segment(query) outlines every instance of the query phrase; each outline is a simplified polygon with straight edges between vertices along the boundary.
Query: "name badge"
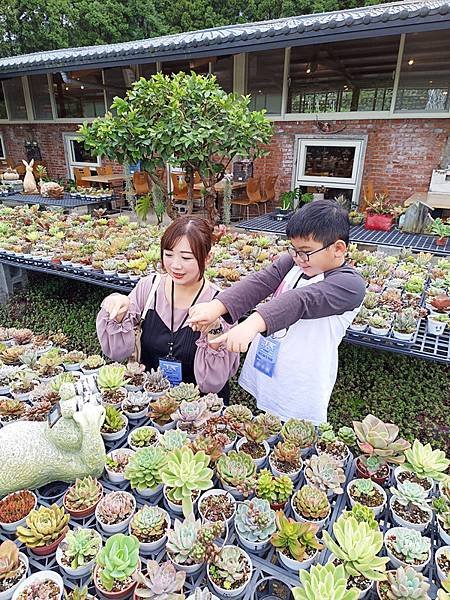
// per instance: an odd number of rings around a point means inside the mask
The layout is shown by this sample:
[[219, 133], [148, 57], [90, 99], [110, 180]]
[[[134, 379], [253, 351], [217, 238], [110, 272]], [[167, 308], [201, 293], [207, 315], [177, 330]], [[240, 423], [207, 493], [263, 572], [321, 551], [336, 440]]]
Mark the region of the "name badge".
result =
[[182, 364], [180, 361], [166, 357], [163, 359], [159, 359], [159, 367], [169, 381], [172, 386], [178, 386], [182, 381]]
[[272, 377], [274, 372], [280, 345], [279, 341], [271, 337], [265, 337], [261, 336], [259, 340], [255, 358], [253, 367], [267, 376]]

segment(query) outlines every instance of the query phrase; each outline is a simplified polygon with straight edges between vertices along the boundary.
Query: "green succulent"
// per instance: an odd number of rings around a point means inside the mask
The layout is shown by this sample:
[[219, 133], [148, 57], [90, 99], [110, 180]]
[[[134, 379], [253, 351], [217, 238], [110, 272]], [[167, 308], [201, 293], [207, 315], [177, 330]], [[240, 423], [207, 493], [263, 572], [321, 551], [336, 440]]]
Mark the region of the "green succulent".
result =
[[65, 497], [65, 504], [72, 510], [80, 510], [85, 509], [94, 505], [102, 495], [102, 489], [97, 480], [89, 476], [80, 479], [76, 479], [75, 483], [70, 487]]
[[428, 512], [429, 511], [427, 491], [420, 485], [410, 481], [406, 480], [402, 483], [398, 482], [398, 488], [393, 487], [389, 488], [396, 501], [401, 505], [407, 508], [408, 510], [414, 506], [420, 509]]
[[274, 478], [276, 502], [285, 502], [291, 497], [294, 487], [292, 480], [286, 475], [282, 475]]
[[123, 476], [130, 481], [131, 487], [139, 492], [149, 489], [155, 490], [162, 482], [161, 476], [161, 472], [167, 463], [167, 454], [161, 448], [152, 446], [151, 447], [143, 448], [137, 451], [130, 457]]
[[128, 536], [121, 533], [117, 533], [112, 535], [106, 542], [105, 546], [101, 549], [97, 556], [96, 562], [100, 569], [100, 581], [103, 588], [111, 592], [116, 582], [121, 582], [132, 576], [137, 569], [139, 562], [139, 540], [134, 536]]
[[308, 448], [314, 444], [317, 438], [316, 430], [312, 422], [307, 420], [291, 418], [284, 424], [281, 430], [281, 434], [284, 440], [292, 442], [301, 449], [305, 449]]
[[387, 572], [387, 597], [391, 600], [430, 600], [428, 593], [430, 585], [422, 573], [418, 572], [411, 566], [400, 567], [395, 571]]
[[343, 511], [342, 518], [347, 518], [354, 517], [358, 523], [365, 522], [370, 528], [379, 531], [379, 525], [375, 518], [374, 512], [368, 507], [357, 502], [356, 502], [350, 511]]
[[321, 434], [319, 439], [326, 444], [331, 444], [335, 442], [337, 438], [336, 435], [332, 429], [328, 429], [321, 433]]
[[153, 428], [149, 427], [141, 427], [131, 433], [131, 442], [135, 447], [142, 448], [150, 445], [156, 442], [157, 438], [157, 433]]
[[168, 540], [166, 544], [166, 549], [177, 564], [182, 565], [188, 562], [192, 562], [192, 551], [197, 540], [197, 535], [202, 526], [201, 521], [196, 519], [192, 512], [183, 522], [175, 518], [173, 529], [167, 530], [167, 536]]
[[166, 529], [168, 516], [166, 512], [158, 506], [145, 505], [136, 512], [131, 521], [130, 526], [130, 533], [134, 535], [142, 542], [150, 542], [162, 538]]
[[330, 562], [323, 566], [319, 564], [311, 567], [309, 571], [305, 570], [300, 570], [299, 576], [302, 587], [293, 588], [292, 593], [295, 600], [357, 600], [361, 591], [355, 588], [347, 589], [348, 582], [343, 565], [336, 566]]
[[278, 434], [281, 430], [282, 425], [279, 417], [269, 413], [261, 413], [255, 417], [254, 421], [260, 424], [264, 427], [267, 432], [269, 437], [273, 435]]
[[222, 482], [234, 487], [244, 484], [250, 480], [253, 480], [256, 473], [256, 466], [250, 455], [242, 451], [237, 452], [233, 450], [226, 455], [221, 455], [217, 462], [216, 467], [218, 475]]
[[352, 489], [352, 496], [355, 498], [359, 498], [363, 495], [371, 497], [375, 494], [376, 490], [375, 486], [372, 480], [368, 479], [357, 479], [353, 481]]
[[217, 578], [220, 582], [221, 587], [226, 590], [231, 589], [233, 585], [243, 581], [246, 574], [246, 560], [240, 548], [232, 546], [227, 546], [221, 549], [218, 559], [213, 563], [215, 564], [209, 566], [210, 573], [213, 578]]
[[422, 536], [420, 532], [412, 529], [400, 528], [395, 531], [395, 534], [388, 534], [388, 541], [395, 553], [401, 556], [405, 562], [414, 566], [417, 561], [421, 563], [427, 560], [430, 551], [431, 545], [430, 539]]
[[175, 400], [180, 404], [184, 401], [189, 402], [198, 400], [200, 397], [200, 392], [198, 386], [192, 383], [182, 383], [172, 388], [167, 391], [166, 396], [173, 400]]
[[85, 586], [81, 588], [78, 587], [73, 590], [69, 591], [64, 591], [64, 600], [87, 600], [88, 598], [92, 598], [92, 596], [89, 596], [88, 592], [88, 588], [89, 587]]
[[296, 509], [305, 519], [320, 520], [324, 519], [328, 514], [330, 510], [330, 503], [325, 492], [313, 486], [305, 485], [297, 492], [293, 498], [293, 503]]
[[165, 432], [159, 439], [159, 446], [167, 451], [172, 451], [181, 448], [188, 443], [188, 434], [185, 432], [178, 429], [173, 429]]
[[185, 597], [183, 593], [176, 593], [182, 591], [186, 576], [186, 573], [176, 570], [172, 563], [168, 561], [161, 564], [154, 560], [148, 560], [146, 567], [146, 575], [140, 572], [136, 574], [137, 586], [135, 590], [135, 597], [140, 598], [147, 598], [153, 600], [184, 600]]
[[323, 540], [326, 545], [336, 557], [341, 561], [348, 576], [356, 577], [361, 576], [367, 579], [380, 581], [385, 579], [385, 568], [389, 558], [377, 556], [383, 545], [383, 537], [381, 532], [370, 528], [366, 522], [359, 522], [353, 517], [344, 518], [340, 517], [333, 525], [334, 541], [327, 531], [323, 531]]
[[305, 475], [309, 483], [326, 492], [330, 491], [331, 493], [341, 494], [344, 492], [342, 485], [345, 481], [345, 474], [343, 469], [341, 463], [330, 455], [326, 454], [314, 455], [305, 461]]
[[102, 432], [109, 433], [115, 433], [119, 431], [124, 428], [125, 422], [124, 416], [122, 414], [118, 409], [109, 405], [105, 407], [105, 418], [104, 422], [102, 426]]
[[194, 454], [191, 448], [187, 447], [174, 450], [168, 455], [167, 462], [163, 467], [161, 471], [161, 478], [164, 484], [171, 488], [172, 496], [174, 500], [182, 502], [184, 516], [186, 517], [191, 514], [193, 510], [192, 499], [192, 494], [194, 490], [206, 490], [213, 487], [212, 477], [214, 472], [208, 467], [210, 459], [202, 450]]
[[291, 557], [296, 560], [302, 562], [305, 558], [307, 548], [320, 550], [324, 547], [317, 541], [316, 534], [318, 529], [317, 525], [310, 523], [301, 523], [286, 517], [282, 511], [277, 511], [276, 516], [277, 531], [271, 538], [271, 542], [274, 547], [280, 550], [284, 550], [288, 551]]
[[346, 426], [342, 426], [337, 433], [337, 439], [341, 441], [345, 444], [350, 447], [356, 445], [356, 435], [353, 428]]
[[262, 499], [256, 498], [239, 504], [236, 511], [235, 520], [235, 528], [245, 539], [251, 542], [257, 542], [266, 541], [276, 531], [275, 512], [271, 509], [268, 501]]
[[408, 470], [413, 472], [420, 478], [425, 478], [429, 477], [437, 481], [444, 481], [448, 475], [445, 474], [450, 464], [450, 460], [446, 458], [445, 453], [437, 449], [433, 451], [429, 443], [423, 445], [419, 440], [415, 439], [411, 448], [405, 450], [406, 462], [403, 466]]
[[232, 404], [225, 408], [224, 415], [230, 419], [239, 423], [243, 423], [252, 421], [253, 417], [252, 411], [246, 406], [239, 404]]
[[63, 553], [70, 562], [70, 568], [76, 569], [84, 565], [93, 559], [97, 554], [101, 545], [101, 537], [94, 529], [88, 529], [78, 528], [73, 531], [69, 530], [60, 546]]
[[124, 386], [128, 382], [125, 378], [126, 367], [124, 365], [116, 364], [109, 364], [111, 365], [106, 365], [100, 368], [97, 378], [97, 385], [101, 391], [114, 391]]

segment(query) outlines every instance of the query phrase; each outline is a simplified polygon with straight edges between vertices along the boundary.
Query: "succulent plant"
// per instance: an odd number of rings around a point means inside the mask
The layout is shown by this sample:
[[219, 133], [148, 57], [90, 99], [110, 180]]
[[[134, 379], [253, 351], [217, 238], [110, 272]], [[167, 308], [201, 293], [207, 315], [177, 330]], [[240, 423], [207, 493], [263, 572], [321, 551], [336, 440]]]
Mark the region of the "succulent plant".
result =
[[63, 357], [60, 352], [58, 348], [52, 348], [50, 351], [42, 355], [37, 361], [37, 369], [41, 375], [50, 375], [54, 372], [55, 368], [60, 366], [63, 361]]
[[104, 524], [116, 524], [122, 522], [133, 512], [135, 505], [134, 498], [130, 493], [122, 491], [113, 491], [104, 496], [97, 506], [97, 516]]
[[0, 417], [4, 417], [8, 419], [19, 418], [24, 414], [26, 408], [26, 404], [20, 400], [16, 400], [6, 397], [0, 397]]
[[251, 479], [253, 482], [256, 472], [256, 466], [250, 455], [242, 451], [237, 452], [233, 450], [226, 455], [221, 456], [217, 461], [216, 468], [219, 478], [227, 485], [235, 487], [247, 484]]
[[124, 473], [125, 469], [128, 464], [131, 454], [120, 448], [111, 452], [106, 458], [106, 466], [108, 469], [117, 473]]
[[330, 508], [330, 503], [325, 492], [311, 485], [305, 485], [297, 492], [293, 498], [293, 502], [296, 509], [306, 520], [322, 520], [328, 515]]
[[125, 378], [132, 379], [136, 377], [142, 376], [142, 379], [145, 373], [145, 365], [141, 364], [136, 361], [131, 361], [127, 363], [125, 372], [124, 374]]
[[166, 549], [171, 555], [173, 559], [176, 563], [181, 565], [193, 560], [192, 551], [197, 540], [197, 535], [202, 526], [201, 521], [195, 519], [195, 515], [191, 514], [182, 522], [176, 518], [174, 522], [173, 529], [167, 531], [167, 536], [168, 540], [166, 545]]
[[212, 479], [213, 471], [208, 467], [209, 461], [209, 457], [203, 452], [193, 453], [192, 449], [188, 447], [174, 450], [168, 455], [166, 464], [162, 467], [161, 474], [161, 478], [164, 484], [171, 488], [172, 498], [176, 501], [181, 501], [185, 517], [192, 513], [193, 509], [192, 502], [192, 492], [195, 490], [207, 490], [213, 486]]
[[400, 505], [406, 507], [408, 511], [414, 507], [414, 506], [420, 509], [428, 512], [430, 510], [427, 502], [428, 498], [427, 491], [420, 485], [411, 481], [405, 480], [403, 483], [399, 482], [397, 488], [391, 486], [390, 491], [395, 499]]
[[61, 508], [54, 503], [50, 507], [42, 506], [31, 511], [26, 519], [26, 523], [27, 527], [21, 526], [17, 526], [17, 538], [29, 548], [33, 548], [46, 546], [50, 544], [61, 536], [66, 528], [70, 516]]
[[119, 533], [113, 535], [107, 540], [105, 545], [100, 551], [97, 556], [96, 562], [100, 569], [99, 575], [101, 584], [104, 589], [108, 591], [112, 591], [116, 583], [123, 581], [133, 575], [137, 568], [139, 563], [139, 540], [134, 536], [129, 536]]
[[71, 351], [64, 355], [64, 360], [63, 362], [67, 364], [76, 364], [80, 363], [86, 358], [86, 354], [84, 353], [85, 352], [73, 350], [75, 351]]
[[73, 531], [69, 530], [60, 545], [63, 554], [70, 563], [71, 569], [77, 569], [92, 560], [97, 554], [101, 546], [101, 538], [97, 531], [93, 529], [78, 528]]
[[268, 413], [261, 413], [255, 417], [254, 421], [262, 425], [266, 430], [268, 434], [268, 437], [278, 434], [281, 430], [282, 425], [280, 420], [278, 416]]
[[300, 562], [304, 561], [307, 554], [307, 549], [320, 550], [323, 546], [317, 541], [316, 534], [318, 529], [317, 525], [310, 523], [300, 523], [290, 518], [287, 518], [281, 510], [276, 513], [277, 532], [271, 536], [271, 541], [272, 545], [281, 551], [286, 550], [292, 558]]
[[252, 565], [246, 565], [247, 561], [244, 557], [241, 550], [237, 547], [231, 546], [227, 546], [222, 548], [218, 557], [214, 564], [209, 567], [211, 576], [219, 579], [220, 585], [223, 589], [231, 589], [235, 583], [243, 584], [248, 568]]
[[67, 507], [72, 510], [82, 510], [91, 507], [97, 503], [103, 492], [97, 480], [89, 476], [88, 476], [81, 479], [76, 479], [75, 483], [68, 490], [64, 500]]
[[259, 498], [266, 500], [272, 503], [282, 503], [287, 501], [291, 495], [294, 487], [291, 479], [286, 475], [274, 477], [271, 472], [266, 469], [262, 469], [259, 473], [256, 488], [256, 493]]
[[197, 401], [200, 397], [200, 392], [198, 386], [192, 383], [182, 383], [170, 389], [169, 389], [166, 395], [168, 398], [175, 400], [180, 404], [184, 401], [188, 402]]
[[309, 571], [301, 569], [299, 575], [302, 587], [293, 588], [292, 593], [295, 600], [357, 600], [360, 594], [359, 590], [355, 588], [347, 589], [348, 582], [343, 565], [335, 566], [331, 561], [325, 565], [313, 565]]
[[105, 406], [105, 418], [101, 430], [104, 433], [116, 433], [123, 429], [125, 425], [125, 420], [123, 415], [118, 409], [113, 406]]
[[345, 482], [345, 474], [340, 462], [335, 459], [331, 456], [326, 454], [314, 455], [305, 461], [305, 475], [309, 483], [326, 492], [330, 491], [337, 494], [342, 494], [344, 491], [341, 484]]
[[[12, 580], [18, 575], [20, 566], [19, 550], [16, 544], [9, 540], [5, 540], [0, 545], [0, 585], [3, 581]], [[8, 588], [7, 584], [6, 590]]]
[[450, 600], [450, 577], [448, 577], [443, 581], [441, 582], [442, 586], [443, 589], [438, 590], [437, 600]]
[[357, 479], [352, 482], [353, 483], [352, 488], [352, 496], [357, 499], [364, 495], [365, 496], [372, 496], [375, 494], [376, 490], [374, 483], [369, 479]]
[[214, 597], [212, 593], [206, 588], [196, 588], [193, 594], [193, 596], [192, 600], [214, 600]]
[[92, 598], [92, 596], [89, 596], [88, 592], [88, 588], [89, 587], [85, 586], [82, 588], [76, 587], [76, 588], [70, 591], [64, 591], [64, 600], [88, 600], [88, 598]]
[[291, 472], [300, 470], [302, 465], [302, 461], [299, 448], [294, 443], [287, 441], [283, 442], [279, 442], [273, 449], [272, 456], [279, 464], [279, 466], [284, 466], [286, 471]]
[[0, 351], [0, 360], [6, 365], [11, 365], [18, 364], [20, 360], [20, 356], [22, 355], [24, 351], [23, 347], [19, 346], [12, 346], [4, 349]]
[[12, 332], [12, 337], [16, 344], [20, 345], [24, 345], [30, 343], [33, 337], [33, 332], [29, 329], [24, 328], [22, 329], [17, 329], [11, 330]]
[[241, 434], [250, 442], [256, 444], [260, 444], [264, 441], [269, 437], [268, 431], [262, 423], [256, 421], [252, 421], [243, 423], [240, 428]]
[[206, 403], [202, 398], [198, 400], [183, 400], [176, 411], [170, 416], [173, 420], [179, 423], [179, 427], [191, 427], [195, 430], [200, 429], [206, 422], [211, 415]]
[[393, 329], [401, 333], [410, 334], [415, 332], [416, 330], [418, 319], [415, 309], [411, 307], [402, 310], [395, 315], [393, 323]]
[[418, 572], [411, 566], [400, 567], [396, 570], [387, 573], [387, 582], [388, 586], [387, 597], [391, 600], [430, 600], [428, 593], [430, 585], [422, 573]]
[[228, 441], [227, 435], [222, 434], [218, 434], [215, 436], [207, 436], [200, 434], [189, 444], [194, 453], [202, 451], [210, 457], [210, 462], [215, 463], [224, 452], [224, 448]]
[[423, 445], [419, 440], [415, 439], [411, 448], [405, 449], [406, 462], [403, 466], [408, 470], [413, 472], [420, 478], [424, 478], [429, 477], [437, 481], [444, 481], [447, 476], [445, 472], [448, 468], [450, 464], [450, 460], [446, 458], [445, 453], [437, 449], [433, 451], [429, 443]]
[[188, 443], [188, 436], [186, 432], [176, 429], [165, 431], [163, 435], [159, 439], [158, 443], [161, 448], [167, 451], [171, 451], [182, 447]]
[[184, 600], [185, 597], [183, 593], [177, 593], [182, 591], [186, 577], [186, 573], [182, 571], [177, 571], [173, 565], [168, 561], [161, 564], [154, 560], [148, 560], [146, 564], [146, 576], [140, 571], [133, 576], [137, 584], [134, 595], [138, 598], [146, 598], [154, 600]]
[[74, 385], [75, 381], [75, 378], [72, 372], [65, 372], [57, 375], [50, 381], [51, 390], [59, 395], [62, 385], [66, 384], [70, 384]]
[[228, 418], [240, 423], [250, 422], [253, 418], [252, 411], [247, 407], [243, 405], [239, 404], [233, 404], [226, 407], [224, 411], [224, 416], [228, 417]]
[[312, 422], [307, 420], [291, 418], [284, 424], [281, 430], [281, 434], [284, 440], [292, 443], [302, 450], [308, 448], [314, 444], [317, 438], [315, 428]]
[[97, 385], [102, 392], [113, 392], [124, 386], [127, 382], [125, 375], [126, 368], [124, 365], [114, 364], [106, 365], [101, 367], [97, 377]]
[[158, 506], [145, 505], [136, 512], [131, 521], [130, 526], [130, 532], [138, 538], [142, 542], [147, 542], [154, 541], [161, 538], [164, 535], [167, 524], [167, 513]]
[[104, 359], [99, 355], [89, 355], [86, 359], [82, 361], [81, 366], [81, 367], [86, 369], [89, 370], [93, 370], [103, 366], [105, 363]]
[[36, 500], [35, 496], [29, 490], [24, 490], [12, 493], [0, 500], [0, 523], [14, 523], [20, 520], [29, 514], [32, 509], [34, 508]]
[[405, 458], [405, 451], [409, 449], [410, 445], [407, 441], [402, 438], [398, 438], [399, 428], [393, 424], [385, 423], [369, 413], [361, 422], [353, 421], [353, 427], [357, 437], [358, 446], [363, 453], [370, 456], [375, 455], [381, 458], [384, 462], [396, 464], [400, 464], [404, 462]]
[[210, 413], [220, 413], [223, 407], [224, 403], [222, 398], [217, 395], [219, 394], [213, 393], [208, 393], [201, 398], [205, 403]]
[[235, 528], [245, 539], [251, 542], [257, 542], [266, 541], [276, 531], [275, 512], [271, 509], [268, 501], [263, 499], [256, 498], [252, 500], [248, 500], [238, 505], [235, 517]]
[[169, 380], [165, 377], [163, 372], [159, 368], [156, 370], [151, 370], [147, 375], [144, 384], [144, 390], [147, 392], [155, 393], [160, 393], [165, 391], [170, 388], [170, 384]]
[[149, 411], [149, 416], [151, 420], [160, 425], [163, 425], [172, 421], [172, 415], [177, 409], [179, 404], [177, 400], [169, 397], [166, 395], [156, 400], [150, 404]]
[[131, 437], [131, 441], [132, 445], [136, 447], [141, 448], [147, 447], [156, 443], [158, 439], [157, 433], [154, 428], [144, 426], [137, 429], [132, 432]]
[[323, 541], [335, 556], [341, 561], [348, 576], [356, 577], [361, 576], [370, 580], [385, 580], [385, 571], [388, 558], [376, 556], [383, 546], [383, 536], [381, 532], [370, 528], [366, 522], [358, 522], [353, 516], [346, 518], [341, 517], [333, 524], [333, 532], [336, 542], [327, 531], [323, 531]]
[[354, 431], [351, 427], [343, 426], [338, 429], [337, 435], [337, 439], [341, 441], [350, 447], [356, 445], [356, 435]]
[[420, 532], [412, 529], [401, 528], [401, 529], [396, 530], [394, 534], [388, 534], [388, 540], [396, 555], [402, 556], [403, 561], [414, 566], [417, 562], [422, 563], [427, 560], [430, 551], [431, 545], [430, 539], [422, 536]]
[[125, 478], [129, 480], [132, 488], [140, 492], [147, 489], [155, 490], [162, 481], [162, 471], [167, 464], [168, 456], [160, 447], [153, 446], [141, 449], [137, 451], [130, 457], [124, 473]]
[[16, 373], [15, 377], [10, 384], [10, 388], [12, 392], [21, 393], [25, 393], [31, 391], [35, 386], [39, 384], [39, 381], [35, 372], [28, 370], [23, 370]]
[[372, 529], [379, 530], [379, 525], [375, 518], [374, 512], [367, 506], [363, 505], [356, 501], [351, 510], [349, 511], [344, 510], [342, 514], [342, 518], [347, 518], [354, 517], [358, 523], [365, 522]]

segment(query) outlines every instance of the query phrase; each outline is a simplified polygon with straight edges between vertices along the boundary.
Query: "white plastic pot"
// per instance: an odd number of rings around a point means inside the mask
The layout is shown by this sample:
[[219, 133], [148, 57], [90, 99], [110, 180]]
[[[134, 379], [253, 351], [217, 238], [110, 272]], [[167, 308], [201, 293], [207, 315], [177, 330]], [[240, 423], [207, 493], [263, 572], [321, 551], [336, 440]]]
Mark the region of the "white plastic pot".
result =
[[153, 499], [160, 494], [161, 491], [163, 487], [163, 484], [161, 483], [154, 489], [150, 488], [146, 488], [140, 491], [136, 489], [133, 490], [134, 492], [143, 498], [145, 498], [148, 500]]
[[141, 410], [137, 412], [132, 412], [125, 409], [123, 405], [125, 403], [122, 403], [122, 411], [125, 416], [127, 416], [128, 420], [131, 421], [139, 420], [143, 418], [147, 415], [148, 410], [148, 406], [145, 407]]
[[277, 548], [277, 556], [279, 561], [287, 568], [292, 571], [298, 572], [298, 571], [303, 569], [307, 569], [314, 563], [317, 558], [318, 554], [317, 549], [313, 556], [303, 561], [298, 561], [287, 556], [279, 550]]
[[[262, 468], [266, 462], [268, 456], [270, 452], [270, 447], [267, 441], [265, 439], [262, 443], [263, 447], [264, 445], [265, 452], [265, 456], [260, 458], [254, 459], [253, 460], [257, 468]], [[244, 436], [237, 441], [236, 446], [236, 450], [239, 451], [242, 446], [248, 441]]]
[[145, 425], [145, 426], [134, 428], [129, 434], [127, 440], [128, 445], [132, 450], [137, 451], [143, 448], [147, 447], [148, 446], [138, 447], [140, 446], [135, 446], [132, 442], [132, 438], [135, 433], [140, 430], [147, 429], [151, 430], [155, 433], [155, 437], [154, 442], [152, 442], [151, 446], [155, 445], [158, 443], [160, 435], [158, 430], [154, 427]]
[[128, 425], [128, 418], [124, 415], [122, 415], [122, 416], [124, 420], [124, 425], [122, 429], [117, 432], [111, 433], [104, 433], [102, 432], [101, 434], [104, 440], [108, 442], [120, 440], [126, 433], [126, 432]]
[[324, 527], [328, 520], [331, 513], [331, 507], [330, 507], [326, 517], [320, 520], [309, 520], [304, 517], [301, 513], [299, 513], [295, 507], [294, 500], [296, 493], [291, 496], [290, 502], [291, 510], [295, 520], [299, 522], [307, 523], [311, 523], [318, 526], [318, 532]]
[[396, 534], [400, 530], [404, 528], [399, 527], [395, 527], [390, 529], [385, 533], [384, 538], [384, 545], [391, 564], [396, 569], [402, 566], [403, 567], [410, 566], [418, 572], [422, 572], [426, 566], [429, 562], [431, 557], [431, 550], [429, 552], [427, 560], [422, 563], [418, 565], [410, 564], [397, 558], [390, 550], [387, 542], [391, 536]]
[[97, 522], [101, 528], [105, 533], [112, 534], [122, 532], [126, 530], [136, 510], [136, 500], [132, 494], [128, 494], [133, 498], [133, 508], [130, 515], [125, 519], [119, 523], [113, 524], [107, 524], [102, 522], [98, 515], [101, 504], [103, 499], [107, 497], [107, 495], [102, 498], [96, 508], [95, 513]]
[[394, 508], [396, 499], [394, 496], [390, 498], [390, 502], [389, 504], [394, 522], [400, 527], [408, 528], [413, 529], [422, 533], [426, 530], [431, 521], [433, 513], [432, 514], [431, 508], [427, 511], [429, 515], [428, 520], [424, 523], [420, 523], [418, 524], [410, 522], [404, 519], [399, 515], [397, 513]]
[[394, 329], [393, 330], [393, 337], [396, 339], [404, 341], [412, 341], [415, 332], [409, 333], [405, 333], [399, 332]]
[[[178, 515], [182, 515], [183, 511], [182, 504], [179, 505], [173, 502], [168, 498], [167, 493], [167, 486], [164, 485], [163, 490], [163, 492], [164, 498], [169, 508], [174, 514]], [[196, 496], [196, 497], [192, 499], [192, 502], [195, 507], [195, 505], [198, 499], [199, 495]]]
[[59, 574], [53, 571], [47, 570], [37, 572], [31, 575], [21, 582], [15, 590], [11, 600], [18, 600], [19, 597], [22, 591], [30, 585], [30, 584], [38, 582], [42, 582], [47, 579], [54, 581], [58, 586], [60, 591], [58, 599], [59, 600], [62, 598], [64, 589], [63, 579]]
[[360, 332], [364, 332], [367, 328], [367, 323], [361, 324], [352, 323], [349, 327], [349, 328], [351, 331]]
[[243, 546], [246, 550], [257, 553], [261, 552], [266, 549], [269, 545], [270, 541], [270, 536], [267, 540], [261, 541], [249, 541], [239, 532], [237, 528], [235, 528], [236, 534], [239, 541], [239, 544]]
[[[166, 544], [167, 538], [166, 532], [161, 538], [152, 542], [143, 542], [139, 541], [140, 546], [139, 550], [141, 554], [147, 554], [154, 553], [160, 550]], [[166, 531], [170, 528], [171, 524], [171, 520], [169, 514], [164, 509], [160, 509], [165, 513], [167, 526]], [[128, 527], [128, 534], [132, 536], [131, 524], [132, 520], [131, 520]]]
[[238, 501], [243, 500], [244, 497], [242, 493], [235, 487], [231, 486], [220, 480], [220, 482], [224, 490], [228, 492]]
[[[367, 507], [373, 512], [375, 517], [378, 517], [381, 513], [387, 501], [387, 495], [384, 489], [380, 485], [375, 482], [372, 482], [375, 488], [382, 494], [383, 498], [383, 502], [380, 506], [372, 507]], [[352, 507], [359, 501], [354, 500], [350, 493], [351, 488], [354, 487], [355, 480], [349, 482], [346, 489], [349, 500]]]
[[25, 566], [25, 571], [21, 579], [14, 585], [0, 593], [0, 600], [10, 600], [13, 596], [15, 592], [19, 587], [26, 579], [28, 575], [29, 571], [29, 561], [27, 556], [23, 553], [19, 551], [19, 559]]
[[298, 478], [303, 467], [303, 461], [301, 461], [301, 465], [299, 470], [293, 471], [289, 473], [285, 473], [276, 468], [276, 467], [273, 463], [272, 458], [272, 454], [270, 454], [268, 460], [270, 469], [273, 475], [277, 477], [281, 476], [286, 475], [294, 482], [297, 481]]
[[390, 327], [384, 328], [379, 328], [371, 326], [369, 326], [369, 330], [371, 334], [379, 336], [387, 336], [389, 332]]
[[436, 550], [435, 554], [435, 558], [436, 568], [439, 580], [442, 582], [448, 578], [449, 577], [449, 573], [445, 573], [439, 566], [437, 560], [439, 556], [445, 553], [449, 556], [450, 556], [450, 545], [446, 545], [441, 547]]
[[450, 545], [450, 534], [445, 531], [440, 522], [439, 517], [437, 519], [438, 529], [439, 535], [441, 539], [446, 545]]
[[[117, 473], [111, 470], [105, 464], [105, 469], [107, 473], [108, 477], [112, 483], [121, 483], [125, 481], [124, 473]], [[112, 457], [110, 458], [114, 458], [117, 453], [122, 453], [131, 456], [135, 453], [133, 450], [125, 448], [118, 448], [120, 449], [113, 450], [106, 455]]]
[[229, 527], [233, 521], [235, 515], [236, 509], [236, 501], [232, 494], [224, 490], [214, 489], [205, 491], [199, 498], [198, 503], [198, 510], [200, 515], [204, 520], [208, 521], [208, 515], [203, 512], [201, 508], [202, 501], [207, 498], [211, 496], [226, 496], [234, 506], [233, 513], [230, 517], [225, 520]]
[[[399, 475], [404, 472], [408, 472], [408, 470], [401, 466], [397, 466], [394, 470], [394, 476], [396, 483], [397, 487], [399, 483]], [[429, 482], [430, 486], [429, 489], [424, 490], [427, 491], [427, 495], [429, 496], [433, 493], [435, 488], [435, 484], [434, 480], [428, 477], [425, 479]]]
[[164, 432], [175, 428], [176, 425], [174, 420], [167, 423], [164, 425], [160, 425], [151, 419], [150, 418], [150, 422], [153, 427], [157, 429], [160, 433], [164, 433]]
[[432, 315], [427, 316], [427, 326], [428, 332], [429, 334], [438, 336], [443, 334], [445, 330], [446, 326], [446, 323], [433, 319]]
[[[15, 522], [10, 523], [6, 523], [0, 522], [0, 526], [4, 531], [11, 532], [15, 532], [18, 526], [26, 524], [25, 523], [26, 519], [28, 515], [25, 516], [25, 517]], [[35, 509], [37, 505], [37, 498], [34, 492], [30, 492], [34, 497], [34, 506], [31, 510]], [[5, 497], [4, 499], [8, 498], [8, 497], [18, 493], [19, 492], [12, 492], [12, 493]], [[0, 598], [1, 600], [1, 596], [0, 594]]]
[[[60, 545], [59, 545], [56, 551], [56, 560], [61, 569], [66, 573], [68, 577], [77, 578], [83, 577], [91, 572], [95, 563], [95, 557], [93, 558], [86, 564], [74, 569], [69, 566], [65, 565], [62, 560], [63, 554]], [[94, 530], [98, 537], [99, 541], [99, 551], [102, 545], [102, 538], [98, 532]]]
[[[188, 596], [186, 600], [195, 600], [195, 596], [196, 595], [192, 594]], [[219, 598], [213, 594], [211, 594], [211, 600], [219, 600]], [[203, 588], [206, 589], [208, 588]]]
[[177, 570], [184, 571], [186, 574], [191, 575], [198, 573], [203, 567], [203, 563], [196, 563], [191, 565], [181, 564], [178, 563], [174, 561], [169, 552], [167, 552], [167, 556], [171, 563], [175, 566]]
[[[209, 570], [210, 564], [207, 565], [207, 578], [216, 593], [222, 598], [232, 598], [236, 597], [241, 596], [246, 588], [249, 584], [252, 578], [253, 570], [253, 566], [249, 555], [244, 550], [240, 549], [243, 556], [248, 562], [250, 569], [249, 575], [246, 581], [239, 587], [235, 589], [231, 590], [226, 590], [220, 587], [212, 580], [210, 576]], [[223, 548], [230, 547], [228, 546], [223, 546]]]

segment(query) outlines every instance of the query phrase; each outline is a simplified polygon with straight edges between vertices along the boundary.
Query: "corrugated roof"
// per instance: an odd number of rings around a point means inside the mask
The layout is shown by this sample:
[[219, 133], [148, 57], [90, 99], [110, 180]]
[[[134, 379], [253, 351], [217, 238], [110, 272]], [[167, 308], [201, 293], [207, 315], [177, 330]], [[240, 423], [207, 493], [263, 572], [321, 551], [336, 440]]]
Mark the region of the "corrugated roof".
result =
[[35, 53], [0, 59], [0, 77], [37, 72], [45, 72], [67, 67], [74, 68], [87, 67], [93, 65], [111, 65], [146, 61], [167, 60], [204, 54], [222, 54], [292, 45], [301, 45], [369, 35], [381, 35], [423, 29], [450, 28], [450, 4], [441, 0], [413, 0], [317, 14], [306, 15], [253, 23], [234, 25], [122, 43], [64, 49]]

